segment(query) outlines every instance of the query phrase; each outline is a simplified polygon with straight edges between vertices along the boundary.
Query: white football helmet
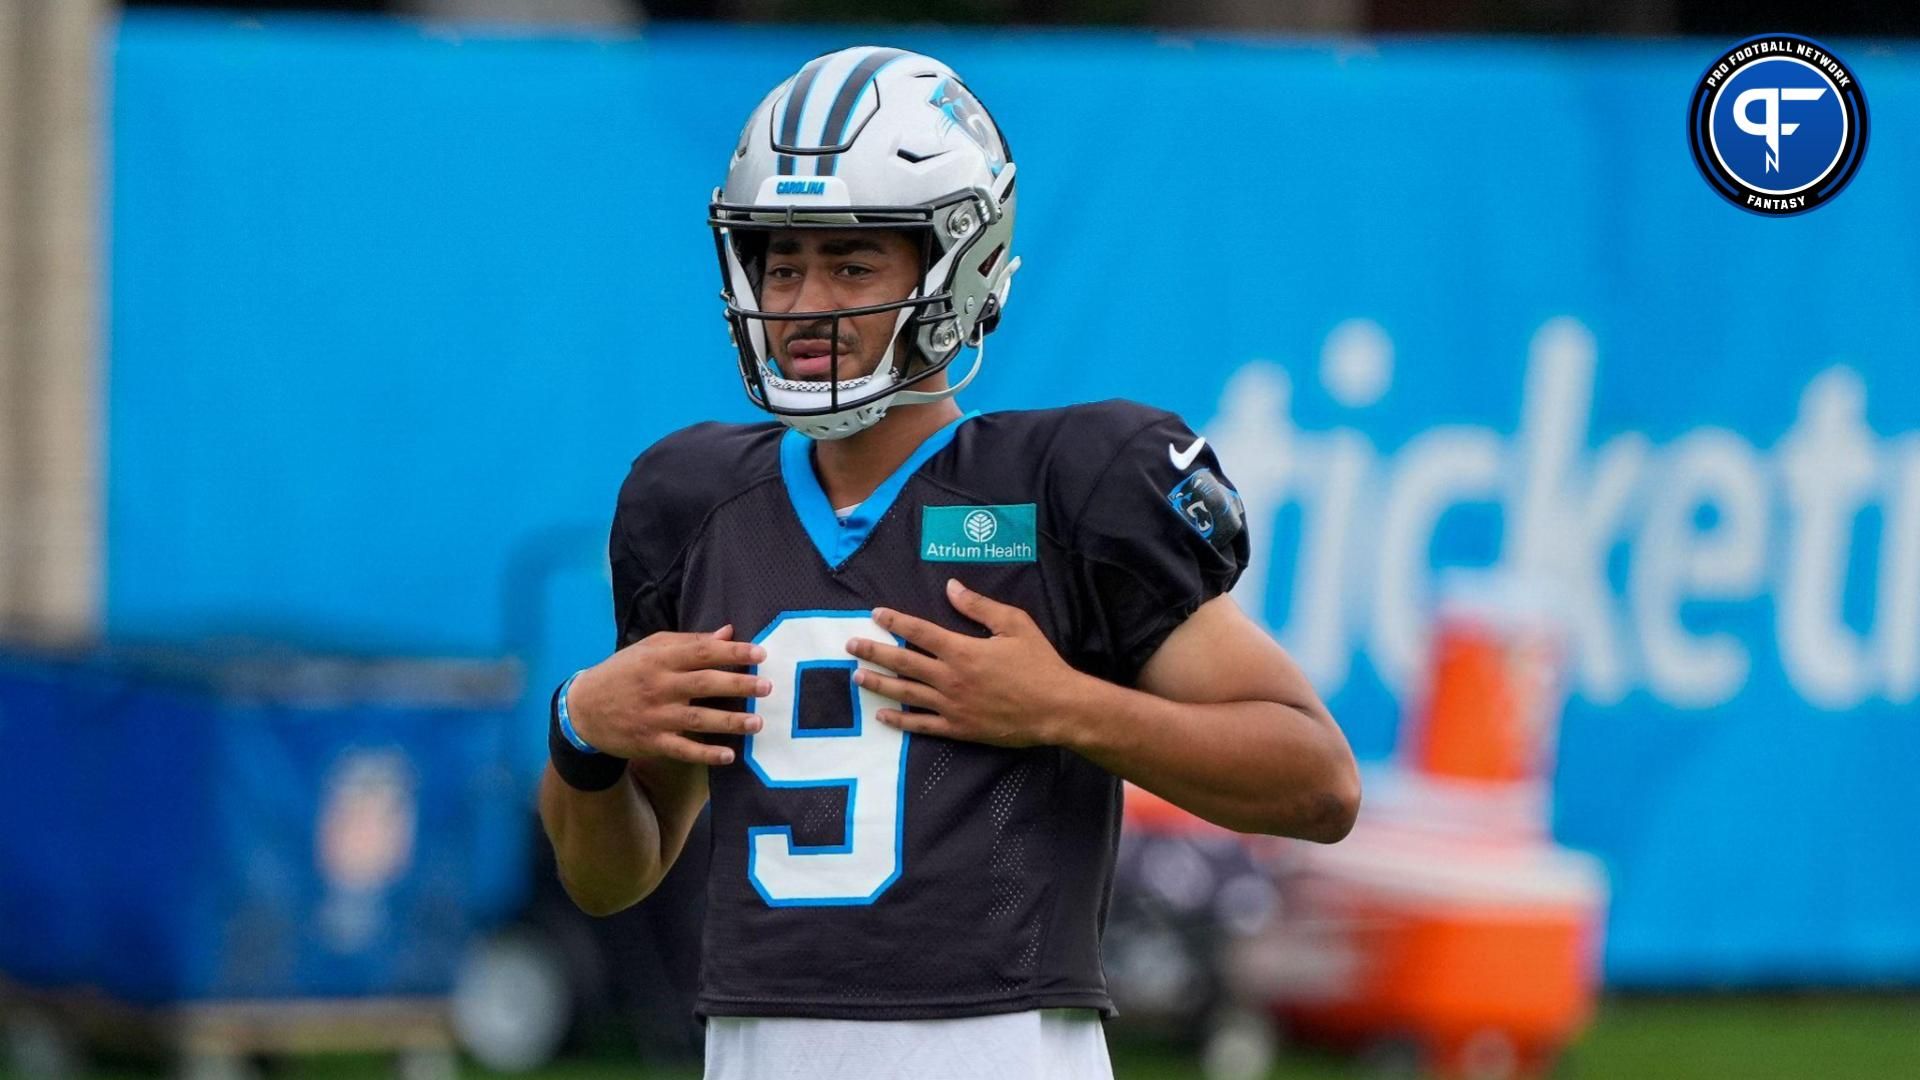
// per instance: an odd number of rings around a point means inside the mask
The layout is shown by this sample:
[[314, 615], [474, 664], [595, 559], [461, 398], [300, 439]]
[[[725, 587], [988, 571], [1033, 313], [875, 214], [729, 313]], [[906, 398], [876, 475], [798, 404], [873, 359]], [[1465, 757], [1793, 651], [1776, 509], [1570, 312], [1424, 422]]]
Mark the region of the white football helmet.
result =
[[[930, 57], [893, 48], [855, 47], [817, 57], [768, 95], [752, 113], [732, 157], [725, 184], [714, 192], [710, 215], [723, 276], [723, 298], [748, 397], [798, 431], [817, 439], [843, 438], [876, 423], [891, 405], [937, 401], [960, 391], [979, 370], [982, 341], [998, 322], [1019, 260], [1011, 255], [1015, 169], [1006, 142], [988, 113], [948, 66]], [[926, 261], [920, 285], [902, 301], [868, 307], [786, 313], [763, 311], [758, 294], [768, 235], [774, 230], [810, 228], [903, 230], [917, 235]], [[838, 319], [897, 310], [893, 338], [873, 374], [840, 380], [837, 352], [825, 381], [786, 378], [768, 349], [767, 321], [834, 320], [830, 341], [839, 341]], [[968, 345], [976, 350], [973, 365], [957, 383], [930, 391], [909, 389], [945, 369]]]

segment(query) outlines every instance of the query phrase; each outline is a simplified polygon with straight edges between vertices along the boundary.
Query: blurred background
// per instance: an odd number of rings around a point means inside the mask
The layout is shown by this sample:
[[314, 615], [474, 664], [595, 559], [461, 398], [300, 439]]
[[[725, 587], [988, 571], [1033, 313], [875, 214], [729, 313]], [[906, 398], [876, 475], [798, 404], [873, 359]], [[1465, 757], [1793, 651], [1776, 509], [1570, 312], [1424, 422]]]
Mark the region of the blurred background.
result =
[[[1920, 1077], [1920, 298], [1919, 8], [1877, 2], [1249, 0], [414, 0], [166, 6], [86, 0], [3, 0], [0, 13], [0, 1008], [9, 1076], [697, 1076], [700, 1030], [688, 1013], [699, 929], [703, 840], [653, 899], [606, 921], [578, 915], [559, 892], [532, 810], [550, 686], [611, 646], [604, 536], [626, 463], [657, 436], [698, 419], [750, 420], [721, 318], [704, 205], [749, 109], [810, 56], [855, 43], [901, 44], [954, 64], [1007, 130], [1023, 175], [1019, 289], [968, 407], [1017, 409], [1124, 395], [1178, 410], [1213, 442], [1249, 509], [1255, 561], [1234, 593], [1308, 668], [1366, 765], [1368, 801], [1353, 838], [1334, 848], [1235, 838], [1132, 796], [1106, 956], [1122, 1017], [1110, 1027], [1119, 1076]], [[1875, 121], [1863, 169], [1841, 198], [1801, 218], [1763, 219], [1725, 204], [1694, 170], [1682, 125], [1694, 81], [1724, 46], [1772, 30], [1818, 35], [1855, 70]]]

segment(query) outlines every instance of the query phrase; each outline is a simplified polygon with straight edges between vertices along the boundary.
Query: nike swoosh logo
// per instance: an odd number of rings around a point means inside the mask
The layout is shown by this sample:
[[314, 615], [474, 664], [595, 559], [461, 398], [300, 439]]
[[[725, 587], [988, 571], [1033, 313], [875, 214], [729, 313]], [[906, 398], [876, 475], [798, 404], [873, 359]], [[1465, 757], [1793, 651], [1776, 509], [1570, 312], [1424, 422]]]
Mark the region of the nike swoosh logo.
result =
[[1184, 471], [1193, 463], [1206, 441], [1205, 437], [1197, 437], [1195, 441], [1183, 451], [1177, 451], [1171, 441], [1168, 446], [1168, 454], [1175, 468]]
[[924, 155], [917, 155], [901, 147], [897, 152], [898, 157], [910, 163], [919, 163], [939, 157], [951, 152], [951, 150], [943, 150]]

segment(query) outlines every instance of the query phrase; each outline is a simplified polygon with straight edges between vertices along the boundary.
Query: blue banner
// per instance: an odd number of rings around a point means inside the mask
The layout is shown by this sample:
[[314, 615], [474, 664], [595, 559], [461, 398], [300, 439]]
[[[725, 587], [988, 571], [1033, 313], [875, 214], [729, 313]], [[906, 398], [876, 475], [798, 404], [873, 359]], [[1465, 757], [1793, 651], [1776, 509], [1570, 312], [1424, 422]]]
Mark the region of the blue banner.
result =
[[128, 1003], [161, 1004], [186, 1000], [445, 995], [473, 939], [501, 924], [526, 901], [531, 820], [519, 803], [505, 747], [511, 716], [501, 704], [515, 672], [501, 666], [263, 656], [210, 662], [194, 655], [107, 652], [88, 657], [0, 656], [0, 760], [17, 763], [0, 797], [0, 972], [35, 988], [86, 988]]
[[[1912, 46], [1833, 42], [1860, 79], [1877, 124], [1859, 176], [1834, 202], [1795, 219], [1763, 219], [1726, 204], [1694, 169], [1683, 125], [1693, 83], [1726, 42], [1573, 45], [1523, 41], [1290, 43], [1121, 34], [870, 32], [663, 28], [639, 36], [559, 40], [383, 22], [274, 20], [261, 24], [135, 13], [121, 25], [114, 58], [108, 617], [115, 636], [185, 640], [232, 632], [391, 649], [533, 654], [536, 685], [603, 655], [611, 643], [601, 543], [626, 462], [660, 434], [703, 418], [750, 420], [723, 327], [705, 206], [748, 110], [808, 56], [873, 37], [951, 61], [1002, 121], [1021, 169], [1020, 278], [969, 408], [1030, 407], [1124, 395], [1178, 410], [1212, 439], [1247, 504], [1256, 561], [1236, 594], [1308, 667], [1365, 759], [1388, 754], [1421, 663], [1435, 583], [1447, 567], [1506, 566], [1548, 583], [1569, 622], [1572, 693], [1559, 739], [1556, 835], [1605, 859], [1615, 889], [1606, 968], [1615, 985], [1920, 981], [1920, 809], [1908, 775], [1920, 755], [1920, 318], [1920, 152], [1907, 136], [1920, 87]], [[526, 720], [525, 759], [540, 760], [538, 709]]]

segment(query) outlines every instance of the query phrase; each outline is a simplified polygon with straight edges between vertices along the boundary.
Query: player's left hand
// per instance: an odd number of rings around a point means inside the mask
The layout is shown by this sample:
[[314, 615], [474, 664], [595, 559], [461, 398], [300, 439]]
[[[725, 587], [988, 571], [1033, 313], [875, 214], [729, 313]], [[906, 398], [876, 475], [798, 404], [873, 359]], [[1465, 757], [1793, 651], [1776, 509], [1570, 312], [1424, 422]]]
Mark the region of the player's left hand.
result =
[[950, 579], [946, 594], [957, 611], [992, 632], [986, 638], [950, 631], [929, 621], [886, 608], [874, 609], [874, 620], [883, 628], [926, 652], [856, 637], [847, 644], [849, 654], [889, 669], [894, 676], [863, 668], [853, 675], [858, 685], [896, 701], [928, 712], [881, 709], [875, 718], [902, 730], [1009, 747], [1053, 744], [1069, 710], [1075, 683], [1085, 676], [1069, 667], [1025, 610], [990, 599]]

